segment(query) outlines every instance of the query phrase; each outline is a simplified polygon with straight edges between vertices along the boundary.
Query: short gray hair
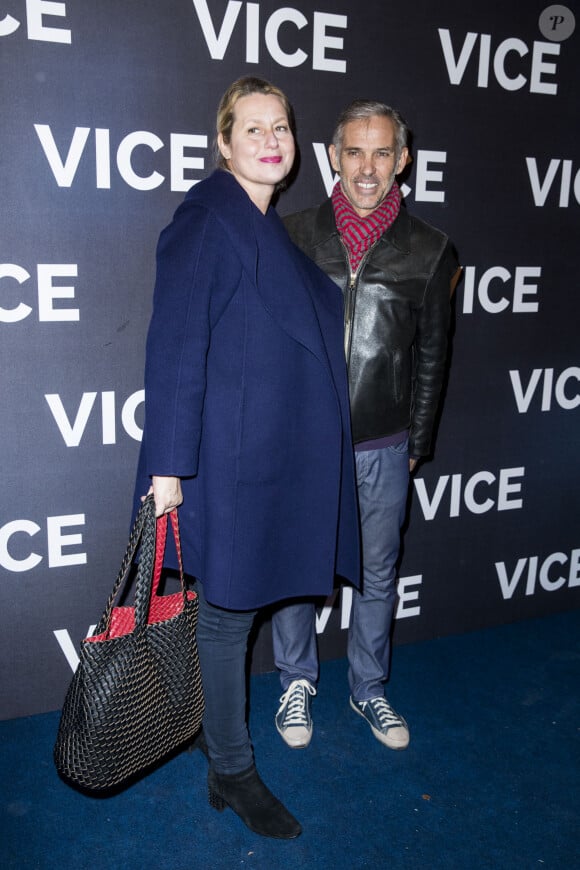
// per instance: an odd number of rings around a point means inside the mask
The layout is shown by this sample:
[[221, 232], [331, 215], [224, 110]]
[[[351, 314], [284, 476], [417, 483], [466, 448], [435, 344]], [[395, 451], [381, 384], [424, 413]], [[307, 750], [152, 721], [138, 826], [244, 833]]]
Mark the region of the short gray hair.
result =
[[388, 117], [392, 122], [395, 129], [396, 160], [401, 155], [403, 148], [407, 146], [410, 132], [408, 126], [399, 111], [381, 102], [369, 100], [357, 99], [352, 102], [343, 110], [338, 119], [332, 141], [338, 155], [340, 155], [344, 137], [344, 131], [347, 124], [354, 121], [369, 120], [374, 117]]

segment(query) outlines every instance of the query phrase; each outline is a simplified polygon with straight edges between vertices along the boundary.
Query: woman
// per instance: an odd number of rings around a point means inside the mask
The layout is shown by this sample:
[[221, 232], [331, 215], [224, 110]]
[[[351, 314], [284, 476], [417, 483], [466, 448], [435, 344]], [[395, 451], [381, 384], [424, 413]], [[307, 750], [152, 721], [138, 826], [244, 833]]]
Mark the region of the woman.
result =
[[246, 720], [245, 668], [248, 635], [258, 608], [289, 597], [330, 594], [335, 571], [357, 582], [359, 567], [355, 491], [342, 337], [342, 305], [339, 290], [290, 241], [270, 201], [292, 168], [295, 153], [290, 104], [278, 87], [249, 76], [232, 84], [221, 100], [217, 118], [218, 170], [191, 189], [158, 243], [154, 308], [147, 341], [145, 426], [137, 488], [141, 496], [151, 483], [158, 516], [179, 505], [185, 570], [196, 578], [200, 602], [198, 644], [206, 704], [203, 727], [210, 759], [208, 782], [211, 805], [220, 810], [229, 805], [255, 833], [287, 839], [299, 835], [302, 827], [264, 785], [256, 770]]

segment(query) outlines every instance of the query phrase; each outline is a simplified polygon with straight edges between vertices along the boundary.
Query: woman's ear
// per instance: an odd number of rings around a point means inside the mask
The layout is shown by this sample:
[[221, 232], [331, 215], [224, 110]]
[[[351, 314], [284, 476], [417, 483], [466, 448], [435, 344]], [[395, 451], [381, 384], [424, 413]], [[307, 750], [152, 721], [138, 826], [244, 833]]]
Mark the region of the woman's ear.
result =
[[231, 150], [224, 140], [222, 133], [218, 133], [217, 142], [218, 148], [223, 158], [227, 160], [231, 158]]

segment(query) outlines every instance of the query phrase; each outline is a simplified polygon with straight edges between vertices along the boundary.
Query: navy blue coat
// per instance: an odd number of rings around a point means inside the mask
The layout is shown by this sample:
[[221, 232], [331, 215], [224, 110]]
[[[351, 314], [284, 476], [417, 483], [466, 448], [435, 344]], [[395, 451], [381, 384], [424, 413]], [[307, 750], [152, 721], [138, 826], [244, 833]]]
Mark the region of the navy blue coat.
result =
[[[145, 377], [145, 426], [136, 487], [136, 502], [149, 488], [151, 474], [182, 477], [184, 501], [179, 511], [185, 571], [203, 581], [205, 594], [210, 603], [230, 609], [252, 609], [288, 597], [330, 594], [336, 572], [359, 585], [359, 553], [355, 482], [344, 352], [342, 299], [339, 289], [292, 243], [272, 206], [264, 216], [231, 174], [219, 170], [192, 188], [159, 239], [153, 313], [148, 335]], [[166, 563], [174, 568], [174, 556], [168, 555]]]

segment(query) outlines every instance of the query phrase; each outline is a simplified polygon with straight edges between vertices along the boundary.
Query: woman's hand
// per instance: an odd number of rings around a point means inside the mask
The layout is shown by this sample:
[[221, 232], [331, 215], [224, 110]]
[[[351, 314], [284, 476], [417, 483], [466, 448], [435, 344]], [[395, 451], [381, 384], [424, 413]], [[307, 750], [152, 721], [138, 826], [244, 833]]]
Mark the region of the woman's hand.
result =
[[183, 498], [180, 477], [152, 476], [152, 485], [149, 490], [148, 495], [152, 493], [154, 495], [155, 507], [155, 516], [159, 517], [182, 504]]

